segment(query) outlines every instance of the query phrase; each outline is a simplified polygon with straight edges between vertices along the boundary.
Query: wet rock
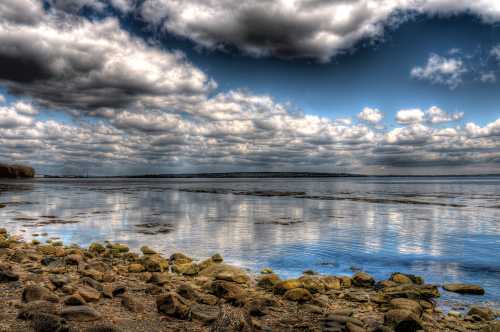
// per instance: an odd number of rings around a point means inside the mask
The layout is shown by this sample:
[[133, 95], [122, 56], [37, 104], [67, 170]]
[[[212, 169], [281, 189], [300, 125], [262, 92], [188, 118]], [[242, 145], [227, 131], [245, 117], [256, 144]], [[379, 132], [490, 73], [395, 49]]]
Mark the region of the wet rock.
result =
[[490, 321], [495, 319], [496, 317], [495, 312], [491, 309], [487, 307], [479, 306], [472, 306], [468, 312], [467, 315], [476, 315], [487, 321]]
[[375, 282], [374, 278], [370, 275], [364, 272], [357, 272], [352, 278], [352, 282], [355, 286], [360, 287], [372, 287], [375, 283]]
[[101, 319], [101, 315], [91, 307], [84, 305], [80, 306], [69, 306], [62, 309], [60, 313], [61, 316], [69, 321], [75, 321], [84, 322], [95, 321]]
[[32, 317], [31, 322], [31, 328], [36, 332], [69, 332], [70, 330], [65, 320], [55, 315], [44, 313], [37, 313]]
[[63, 300], [64, 304], [72, 306], [83, 305], [87, 304], [86, 303], [86, 302], [82, 296], [77, 293], [69, 296], [66, 296]]
[[254, 331], [253, 323], [250, 316], [247, 311], [243, 309], [237, 308], [227, 305], [223, 305], [220, 309], [217, 318], [213, 324], [210, 328], [210, 332], [250, 332]]
[[384, 316], [384, 324], [392, 327], [396, 332], [401, 331], [401, 332], [406, 331], [417, 331], [423, 329], [423, 325], [421, 321], [416, 314], [409, 310], [401, 309], [390, 309]]
[[98, 302], [102, 294], [93, 288], [86, 286], [81, 286], [77, 288], [77, 293], [87, 302]]
[[171, 265], [176, 264], [184, 264], [191, 263], [193, 260], [189, 257], [181, 253], [175, 253], [171, 255], [169, 259], [169, 262]]
[[199, 268], [197, 264], [193, 263], [186, 263], [184, 264], [174, 264], [172, 267], [172, 272], [179, 274], [191, 276], [197, 275], [199, 271]]
[[274, 288], [281, 280], [278, 275], [270, 273], [271, 274], [265, 274], [257, 278], [257, 286], [266, 290], [271, 291], [274, 289]]
[[23, 302], [41, 301], [41, 300], [45, 301], [54, 302], [59, 302], [59, 300], [58, 296], [54, 294], [48, 289], [44, 287], [35, 285], [30, 285], [25, 287], [22, 294], [22, 298]]
[[189, 316], [189, 302], [178, 294], [171, 292], [167, 294], [158, 296], [156, 299], [156, 303], [158, 312], [166, 315], [172, 317], [180, 319], [187, 319]]
[[59, 307], [56, 303], [40, 300], [42, 301], [33, 301], [26, 304], [21, 307], [18, 313], [17, 318], [23, 320], [29, 320], [37, 313], [43, 313], [55, 315], [59, 314]]
[[229, 281], [241, 284], [247, 284], [250, 282], [250, 278], [247, 273], [243, 270], [237, 267], [225, 264], [219, 263], [220, 264], [215, 264], [203, 270], [198, 274], [201, 276], [210, 277], [215, 279]]
[[441, 296], [436, 286], [432, 285], [398, 285], [400, 286], [390, 287], [383, 289], [383, 293], [386, 297], [391, 298], [398, 298], [421, 299], [426, 300]]
[[121, 300], [121, 303], [123, 307], [124, 307], [131, 312], [136, 313], [142, 313], [145, 311], [145, 307], [143, 303], [138, 300], [133, 298], [129, 296], [123, 296]]
[[147, 246], [142, 246], [140, 249], [143, 254], [146, 255], [150, 255], [157, 254], [157, 252], [149, 247]]
[[451, 284], [444, 284], [443, 287], [446, 291], [453, 292], [462, 294], [483, 295], [484, 295], [485, 291], [484, 290], [481, 286], [473, 284], [453, 283], [454, 284], [449, 283]]
[[192, 319], [200, 321], [206, 324], [214, 322], [217, 318], [219, 313], [219, 308], [216, 306], [209, 305], [196, 303], [196, 304], [191, 305], [190, 310], [190, 314]]
[[274, 293], [281, 295], [285, 294], [285, 293], [289, 290], [297, 288], [302, 288], [303, 286], [302, 282], [298, 279], [288, 279], [290, 280], [285, 280], [280, 282], [274, 286]]
[[303, 288], [307, 289], [311, 294], [322, 293], [324, 293], [326, 289], [325, 284], [318, 277], [310, 276], [303, 276], [298, 279], [302, 282]]
[[143, 265], [141, 264], [135, 263], [128, 265], [128, 272], [131, 273], [139, 273], [145, 271], [145, 269]]
[[14, 272], [10, 269], [10, 267], [4, 265], [0, 265], [0, 283], [4, 283], [18, 281], [19, 279], [19, 275]]
[[298, 302], [306, 302], [312, 300], [312, 296], [310, 292], [307, 289], [303, 288], [295, 288], [287, 291], [284, 295], [284, 297], [288, 300]]

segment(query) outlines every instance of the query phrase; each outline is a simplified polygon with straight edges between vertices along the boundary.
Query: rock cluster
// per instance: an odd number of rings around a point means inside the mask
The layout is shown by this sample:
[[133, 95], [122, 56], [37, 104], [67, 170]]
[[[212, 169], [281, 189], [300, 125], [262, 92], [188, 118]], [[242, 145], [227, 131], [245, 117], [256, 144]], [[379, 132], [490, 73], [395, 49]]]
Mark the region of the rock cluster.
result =
[[[27, 244], [0, 228], [0, 304], [2, 308], [0, 316], [0, 331], [214, 331], [321, 331], [325, 332], [346, 331], [439, 331], [454, 330], [499, 331], [498, 312], [487, 307], [473, 306], [467, 312], [445, 315], [436, 305], [435, 298], [441, 296], [438, 287], [424, 283], [422, 278], [402, 273], [393, 273], [388, 280], [377, 281], [367, 273], [359, 272], [352, 276], [323, 276], [310, 271], [298, 278], [283, 280], [269, 268], [256, 277], [243, 269], [225, 263], [219, 254], [199, 262], [181, 253], [174, 253], [166, 258], [150, 247], [143, 246], [140, 254], [132, 252], [123, 244], [109, 243], [103, 244], [93, 243], [88, 249], [58, 244]], [[452, 291], [479, 293], [475, 285], [444, 286]]]

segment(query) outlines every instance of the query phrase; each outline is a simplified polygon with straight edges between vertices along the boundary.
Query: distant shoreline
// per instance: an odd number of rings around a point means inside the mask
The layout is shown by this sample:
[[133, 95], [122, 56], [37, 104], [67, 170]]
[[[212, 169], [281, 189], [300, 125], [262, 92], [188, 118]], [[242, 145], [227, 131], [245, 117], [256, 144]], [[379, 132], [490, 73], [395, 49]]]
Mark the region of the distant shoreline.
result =
[[360, 178], [371, 178], [411, 177], [415, 178], [434, 177], [489, 177], [500, 176], [500, 174], [489, 174], [471, 175], [467, 174], [463, 175], [458, 174], [440, 175], [370, 175], [362, 174], [340, 173], [291, 172], [229, 172], [225, 173], [191, 173], [169, 174], [153, 174], [131, 175], [109, 176], [68, 176], [44, 175], [43, 178], [126, 178], [132, 178], [136, 179], [145, 178], [225, 178], [349, 178], [353, 177]]

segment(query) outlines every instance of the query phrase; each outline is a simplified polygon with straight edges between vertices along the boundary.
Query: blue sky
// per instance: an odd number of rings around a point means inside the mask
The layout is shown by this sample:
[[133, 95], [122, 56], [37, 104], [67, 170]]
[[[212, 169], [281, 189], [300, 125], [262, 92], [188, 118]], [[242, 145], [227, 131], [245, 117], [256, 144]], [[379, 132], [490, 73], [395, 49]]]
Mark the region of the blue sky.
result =
[[491, 173], [498, 171], [500, 123], [500, 5], [493, 0], [479, 2], [425, 1], [362, 0], [334, 2], [311, 0], [271, 0], [244, 4], [221, 0], [208, 1], [136, 0], [7, 0], [0, 8], [0, 91], [0, 162], [24, 162], [33, 164], [43, 173], [76, 174], [89, 167], [97, 174], [111, 174], [240, 170], [343, 171], [371, 174], [398, 174]]

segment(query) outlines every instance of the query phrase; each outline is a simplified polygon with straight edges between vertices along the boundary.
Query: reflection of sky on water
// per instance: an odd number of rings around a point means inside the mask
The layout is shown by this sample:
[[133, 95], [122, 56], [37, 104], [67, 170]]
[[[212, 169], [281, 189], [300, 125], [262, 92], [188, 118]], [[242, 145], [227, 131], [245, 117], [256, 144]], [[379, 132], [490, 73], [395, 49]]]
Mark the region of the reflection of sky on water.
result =
[[[32, 182], [0, 182], [0, 201], [9, 205], [0, 211], [0, 226], [24, 235], [29, 240], [32, 233], [48, 232], [50, 236], [58, 236], [66, 242], [86, 245], [93, 241], [110, 240], [124, 242], [135, 248], [145, 243], [167, 254], [173, 251], [182, 251], [201, 259], [218, 251], [230, 261], [256, 270], [269, 265], [284, 276], [295, 276], [307, 268], [326, 273], [350, 274], [352, 267], [360, 268], [381, 278], [387, 277], [391, 271], [400, 271], [424, 275], [430, 281], [438, 283], [453, 281], [476, 282], [486, 286], [488, 295], [480, 299], [500, 301], [500, 223], [500, 209], [491, 207], [500, 204], [500, 178], [476, 179], [385, 179], [209, 180], [40, 180]], [[220, 188], [246, 190], [304, 191], [308, 194], [347, 198], [403, 198], [430, 203], [426, 205], [420, 204], [371, 203], [347, 200], [329, 200], [181, 192], [175, 188]], [[137, 225], [146, 223], [172, 224], [175, 230], [170, 234], [147, 235], [138, 233]], [[77, 224], [56, 224], [39, 227], [27, 227], [45, 218], [40, 216], [53, 216], [60, 220], [78, 220]], [[460, 208], [435, 205], [433, 203], [466, 205]], [[287, 220], [295, 221], [287, 226], [278, 223]], [[32, 221], [15, 219], [32, 217], [38, 220]]]

